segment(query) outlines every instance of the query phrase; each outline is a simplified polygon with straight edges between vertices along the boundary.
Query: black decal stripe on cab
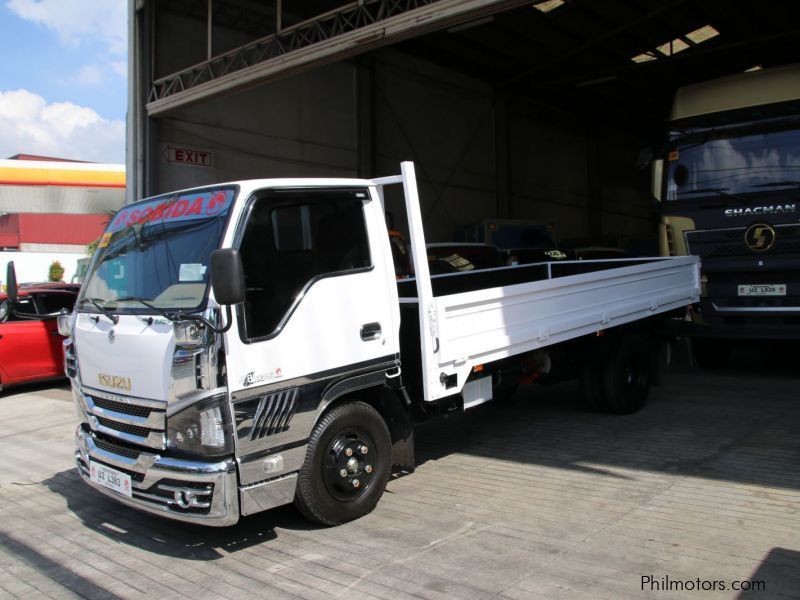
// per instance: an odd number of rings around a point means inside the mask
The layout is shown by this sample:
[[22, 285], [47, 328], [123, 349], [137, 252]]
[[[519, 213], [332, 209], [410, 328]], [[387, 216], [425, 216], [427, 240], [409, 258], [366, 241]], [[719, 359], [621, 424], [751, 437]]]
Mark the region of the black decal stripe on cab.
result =
[[365, 372], [394, 369], [399, 365], [399, 355], [388, 355], [367, 361], [366, 361], [315, 373], [292, 379], [267, 384], [238, 391], [232, 394], [232, 402], [235, 403], [288, 388], [299, 387], [315, 382], [336, 377], [342, 377], [353, 376]]
[[240, 458], [240, 463], [244, 464], [250, 462], [275, 454], [303, 446], [308, 443], [308, 438], [304, 438], [300, 440], [269, 448], [245, 455]]

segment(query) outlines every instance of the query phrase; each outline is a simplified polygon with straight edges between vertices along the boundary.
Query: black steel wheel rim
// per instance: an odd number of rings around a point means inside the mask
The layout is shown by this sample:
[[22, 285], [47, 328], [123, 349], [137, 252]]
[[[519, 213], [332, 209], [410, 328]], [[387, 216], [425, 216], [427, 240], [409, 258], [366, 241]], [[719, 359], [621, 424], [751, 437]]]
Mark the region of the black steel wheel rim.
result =
[[334, 498], [341, 501], [353, 501], [365, 495], [371, 487], [372, 481], [379, 458], [373, 438], [365, 431], [359, 428], [352, 428], [334, 437], [327, 449], [323, 468], [324, 482], [327, 489]]

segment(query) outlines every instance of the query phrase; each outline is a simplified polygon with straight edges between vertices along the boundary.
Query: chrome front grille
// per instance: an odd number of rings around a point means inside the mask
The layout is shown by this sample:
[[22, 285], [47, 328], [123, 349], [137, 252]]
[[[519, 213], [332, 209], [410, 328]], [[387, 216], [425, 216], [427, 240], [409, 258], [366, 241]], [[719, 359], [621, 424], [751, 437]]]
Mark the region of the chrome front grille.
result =
[[150, 415], [153, 409], [149, 407], [129, 404], [106, 399], [99, 397], [93, 397], [93, 401], [96, 406], [106, 410], [114, 411], [128, 415], [146, 418]]
[[93, 390], [87, 390], [80, 395], [90, 425], [93, 430], [128, 443], [150, 448], [165, 449], [166, 402], [121, 396]]
[[[753, 256], [754, 254], [747, 246], [744, 239], [746, 227], [727, 229], [689, 231], [685, 233], [687, 245], [690, 253], [706, 259], [711, 258], [721, 258], [741, 256]], [[774, 246], [763, 255], [788, 255], [800, 253], [800, 225], [775, 225], [776, 234]]]

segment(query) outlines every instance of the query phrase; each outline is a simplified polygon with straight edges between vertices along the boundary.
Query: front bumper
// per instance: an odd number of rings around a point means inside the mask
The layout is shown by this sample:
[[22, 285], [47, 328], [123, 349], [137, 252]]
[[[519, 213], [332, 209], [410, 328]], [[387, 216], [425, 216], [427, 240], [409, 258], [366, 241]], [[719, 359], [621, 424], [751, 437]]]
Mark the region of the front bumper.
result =
[[[84, 481], [100, 492], [128, 506], [172, 519], [212, 526], [229, 526], [237, 523], [240, 517], [236, 464], [232, 457], [216, 462], [206, 462], [167, 458], [158, 454], [135, 450], [98, 437], [85, 425], [79, 425], [76, 431], [76, 449], [75, 456], [78, 470]], [[92, 482], [89, 475], [89, 459], [132, 475], [132, 499]]]

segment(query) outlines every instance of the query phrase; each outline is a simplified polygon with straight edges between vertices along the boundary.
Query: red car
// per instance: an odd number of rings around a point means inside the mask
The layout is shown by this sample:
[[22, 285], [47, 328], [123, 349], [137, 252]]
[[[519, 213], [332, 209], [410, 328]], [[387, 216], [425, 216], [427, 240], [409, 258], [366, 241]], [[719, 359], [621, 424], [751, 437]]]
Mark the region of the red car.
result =
[[20, 284], [18, 292], [18, 301], [12, 305], [5, 293], [0, 293], [0, 391], [5, 386], [64, 376], [62, 337], [58, 334], [55, 314], [64, 309], [71, 311], [80, 288], [80, 284], [50, 283]]

